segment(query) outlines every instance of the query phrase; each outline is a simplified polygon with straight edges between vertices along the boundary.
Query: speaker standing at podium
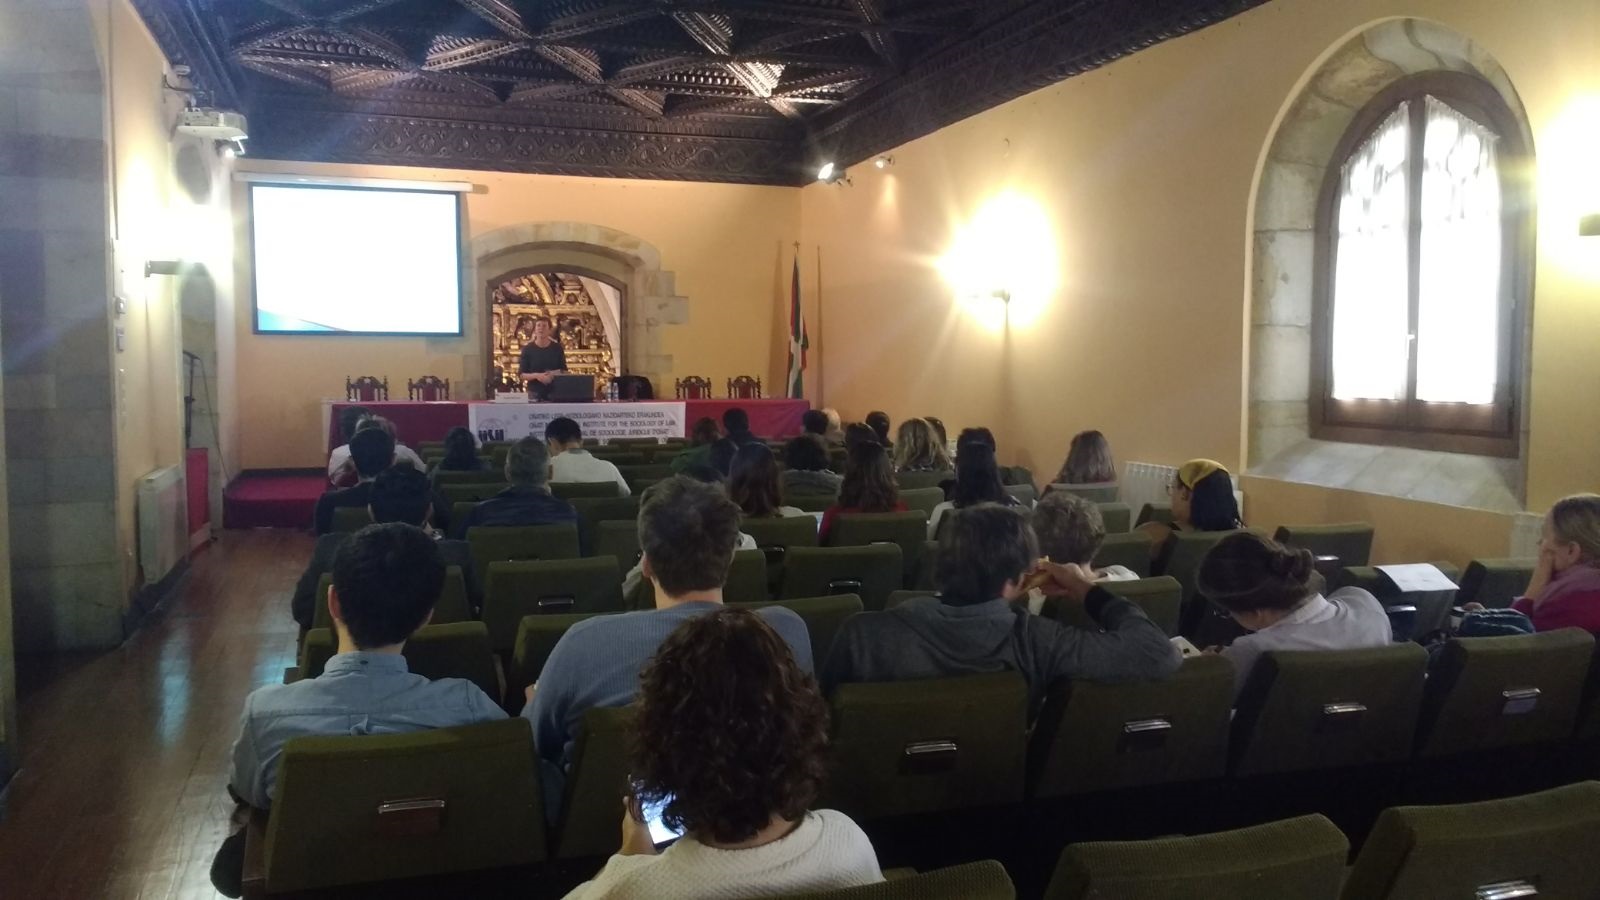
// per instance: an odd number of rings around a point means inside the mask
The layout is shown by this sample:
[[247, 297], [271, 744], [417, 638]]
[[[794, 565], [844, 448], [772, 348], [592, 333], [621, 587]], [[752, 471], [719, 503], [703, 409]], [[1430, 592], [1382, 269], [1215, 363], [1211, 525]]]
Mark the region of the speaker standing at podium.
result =
[[560, 343], [552, 337], [552, 323], [548, 317], [540, 317], [534, 321], [533, 341], [522, 348], [520, 363], [520, 376], [531, 396], [539, 401], [545, 399], [556, 376], [564, 373], [566, 368], [564, 350]]

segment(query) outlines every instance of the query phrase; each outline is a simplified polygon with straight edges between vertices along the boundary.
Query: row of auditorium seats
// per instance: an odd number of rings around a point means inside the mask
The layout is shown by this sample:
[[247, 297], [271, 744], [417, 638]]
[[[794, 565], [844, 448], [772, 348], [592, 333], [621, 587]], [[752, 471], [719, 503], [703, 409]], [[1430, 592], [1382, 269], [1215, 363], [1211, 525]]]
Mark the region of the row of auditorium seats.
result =
[[[545, 802], [527, 723], [518, 719], [401, 735], [310, 737], [290, 741], [280, 761], [278, 798], [270, 815], [257, 814], [247, 837], [246, 884], [253, 894], [269, 894], [608, 855], [618, 849], [617, 796], [627, 770], [630, 709], [589, 710], [553, 829], [546, 829]], [[1332, 823], [1318, 815], [1201, 837], [1073, 845], [1063, 853], [1045, 896], [1052, 898], [1122, 897], [1343, 898], [1525, 897], [1533, 893], [1482, 893], [1487, 887], [1523, 882], [1547, 897], [1590, 897], [1600, 885], [1600, 867], [1591, 851], [1600, 835], [1600, 784], [1587, 782], [1523, 797], [1456, 806], [1390, 809], [1381, 816], [1351, 870], [1344, 869], [1350, 844]], [[866, 790], [870, 797], [928, 805], [916, 796], [942, 779], [941, 759], [968, 753], [940, 746], [909, 755], [896, 728], [905, 719], [883, 703], [863, 703], [858, 716], [842, 721], [836, 697], [835, 785], [820, 805], [849, 810], [844, 792]], [[931, 877], [818, 897], [1010, 897], [1009, 880], [991, 864], [979, 881], [962, 882], [967, 893], [938, 893], [934, 887], [953, 876]], [[990, 713], [987, 702], [1001, 701], [1006, 714], [1021, 718], [1025, 701], [981, 691], [959, 691], [943, 709], [940, 725]], [[1006, 676], [977, 676], [987, 690]], [[936, 697], [922, 700], [925, 713], [940, 705]]]

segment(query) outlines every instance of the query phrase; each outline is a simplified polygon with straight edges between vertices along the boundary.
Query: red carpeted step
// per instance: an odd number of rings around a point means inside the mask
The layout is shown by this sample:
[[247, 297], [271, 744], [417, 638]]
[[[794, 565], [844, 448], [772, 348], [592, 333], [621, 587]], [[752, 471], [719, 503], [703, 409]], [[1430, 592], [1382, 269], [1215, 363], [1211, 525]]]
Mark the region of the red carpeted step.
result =
[[258, 474], [246, 473], [229, 485], [224, 498], [224, 527], [229, 529], [265, 527], [310, 529], [316, 501], [327, 488], [326, 478], [321, 474]]

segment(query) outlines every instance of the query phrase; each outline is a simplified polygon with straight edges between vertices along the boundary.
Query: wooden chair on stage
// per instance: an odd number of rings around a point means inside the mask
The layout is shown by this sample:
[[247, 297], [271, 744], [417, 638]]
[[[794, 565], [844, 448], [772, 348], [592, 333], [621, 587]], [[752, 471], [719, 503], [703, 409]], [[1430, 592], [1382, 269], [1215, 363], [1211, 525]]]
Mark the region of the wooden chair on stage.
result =
[[758, 399], [762, 398], [761, 378], [742, 375], [728, 380], [727, 385], [727, 398], [745, 400]]
[[380, 381], [376, 376], [365, 375], [352, 379], [347, 375], [346, 384], [346, 390], [347, 400], [366, 402], [387, 401], [389, 397], [389, 389], [386, 377]]
[[450, 400], [450, 383], [448, 379], [444, 379], [431, 375], [424, 375], [414, 381], [408, 380], [408, 395], [410, 400], [428, 402]]
[[709, 379], [701, 376], [688, 376], [676, 380], [676, 398], [681, 399], [711, 399], [711, 383]]

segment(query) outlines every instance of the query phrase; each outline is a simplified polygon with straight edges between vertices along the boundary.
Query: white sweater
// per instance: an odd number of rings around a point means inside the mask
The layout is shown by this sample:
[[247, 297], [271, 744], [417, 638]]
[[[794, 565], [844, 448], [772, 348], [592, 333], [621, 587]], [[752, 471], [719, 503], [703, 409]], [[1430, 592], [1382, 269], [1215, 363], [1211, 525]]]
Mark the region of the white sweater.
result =
[[878, 882], [884, 880], [868, 837], [848, 816], [832, 810], [811, 811], [794, 831], [778, 841], [750, 849], [730, 850], [712, 848], [686, 836], [659, 855], [614, 855], [596, 877], [567, 894], [567, 900], [668, 900], [700, 898], [719, 900], [820, 891]]

